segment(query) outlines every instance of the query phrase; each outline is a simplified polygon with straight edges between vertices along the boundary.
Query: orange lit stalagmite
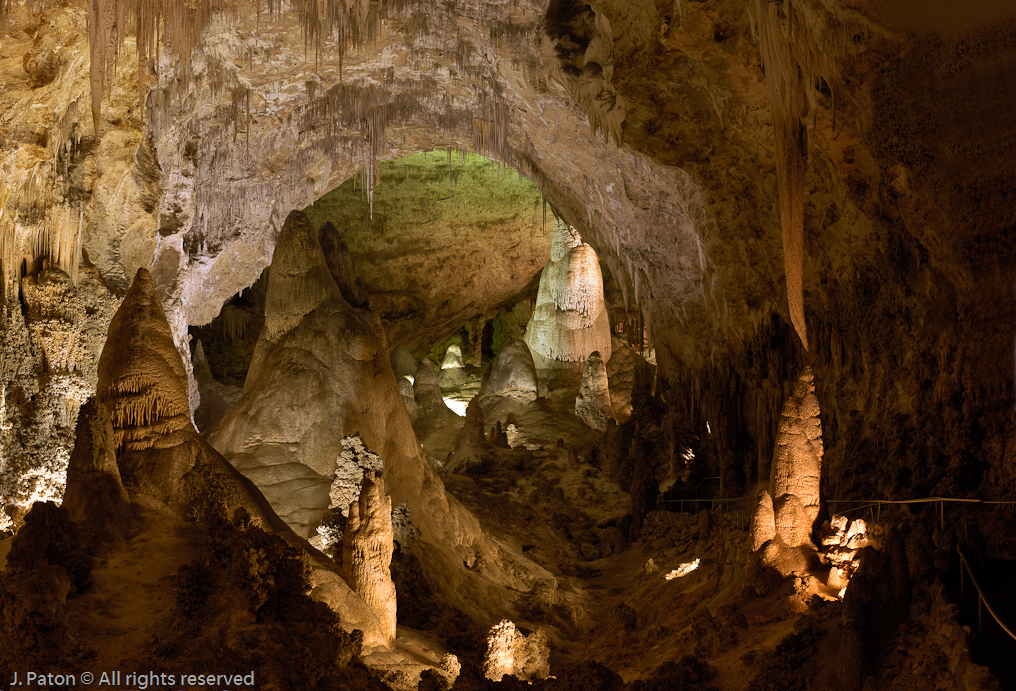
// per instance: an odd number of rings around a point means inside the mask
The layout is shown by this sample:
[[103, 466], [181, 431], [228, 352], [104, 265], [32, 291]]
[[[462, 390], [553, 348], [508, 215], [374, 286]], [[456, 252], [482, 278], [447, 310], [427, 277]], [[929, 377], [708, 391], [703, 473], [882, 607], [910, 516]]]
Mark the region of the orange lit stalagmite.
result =
[[343, 566], [351, 587], [367, 604], [381, 622], [382, 632], [389, 642], [394, 641], [396, 629], [396, 594], [390, 571], [394, 547], [394, 539], [391, 515], [392, 502], [385, 490], [383, 477], [372, 471], [365, 471], [358, 500], [350, 504], [342, 542]]

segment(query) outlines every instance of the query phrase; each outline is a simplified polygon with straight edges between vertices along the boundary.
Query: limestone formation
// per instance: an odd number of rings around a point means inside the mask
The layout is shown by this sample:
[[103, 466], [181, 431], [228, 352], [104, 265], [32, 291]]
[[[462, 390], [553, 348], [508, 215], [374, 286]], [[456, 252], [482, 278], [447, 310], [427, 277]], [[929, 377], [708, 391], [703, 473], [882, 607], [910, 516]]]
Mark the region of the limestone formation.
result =
[[394, 549], [391, 499], [385, 491], [383, 476], [368, 470], [363, 477], [359, 498], [350, 504], [342, 544], [343, 567], [346, 571], [348, 581], [353, 590], [364, 600], [380, 621], [382, 633], [389, 643], [394, 642], [396, 630], [396, 598], [395, 587], [390, 574], [390, 567]]
[[487, 398], [502, 397], [515, 399], [521, 402], [531, 402], [537, 399], [538, 391], [538, 378], [534, 359], [527, 344], [520, 340], [513, 340], [504, 345], [493, 362], [489, 378], [478, 393], [482, 405]]
[[549, 649], [546, 634], [541, 628], [527, 636], [518, 631], [514, 623], [508, 620], [503, 620], [490, 629], [487, 641], [488, 647], [483, 660], [483, 673], [489, 680], [500, 682], [505, 675], [512, 675], [521, 680], [545, 679], [549, 674]]
[[584, 363], [580, 391], [575, 403], [575, 415], [592, 428], [602, 432], [606, 430], [608, 422], [614, 420], [614, 414], [611, 404], [611, 400], [605, 363], [598, 352], [594, 351]]
[[199, 431], [203, 432], [211, 429], [236, 402], [242, 394], [242, 388], [221, 383], [213, 377], [200, 340], [196, 340], [192, 357], [193, 370], [200, 395], [200, 405], [194, 412], [194, 422]]
[[414, 376], [417, 370], [418, 365], [411, 353], [405, 346], [400, 344], [393, 349], [390, 355], [390, 359], [393, 371], [396, 377]]
[[776, 537], [776, 525], [772, 499], [768, 492], [764, 489], [759, 491], [749, 530], [750, 550], [754, 553]]
[[462, 386], [467, 380], [467, 374], [464, 368], [461, 349], [458, 345], [452, 344], [448, 348], [442, 361], [441, 366], [441, 370], [438, 376], [438, 382], [442, 389]]
[[439, 418], [443, 417], [447, 419], [449, 415], [456, 415], [445, 404], [438, 377], [430, 360], [425, 358], [419, 363], [413, 384], [413, 388], [419, 412], [420, 418]]
[[111, 413], [112, 440], [124, 485], [133, 501], [156, 508], [172, 510], [186, 518], [203, 512], [207, 506], [223, 507], [229, 517], [241, 508], [264, 530], [276, 533], [296, 549], [307, 554], [311, 565], [312, 595], [342, 613], [343, 627], [363, 629], [367, 646], [385, 643], [377, 617], [352, 593], [341, 578], [338, 567], [295, 534], [277, 515], [258, 489], [195, 432], [188, 412], [186, 375], [148, 271], [141, 268], [111, 323], [108, 338], [99, 360], [97, 397]]
[[550, 259], [543, 272], [535, 309], [528, 325], [525, 340], [539, 369], [576, 368], [595, 350], [609, 360], [612, 351], [609, 318], [603, 296], [603, 283], [596, 252], [581, 240], [574, 228], [555, 217], [554, 235]]
[[[819, 495], [823, 449], [819, 404], [815, 394], [814, 377], [809, 367], [797, 380], [793, 394], [786, 402], [779, 423], [770, 489], [775, 506], [786, 505], [787, 521], [799, 519], [800, 525], [793, 529], [795, 536], [787, 535], [789, 545], [802, 544], [797, 540], [808, 539], [819, 510]], [[800, 516], [795, 519], [788, 518], [790, 514], [796, 514], [798, 510], [782, 499], [786, 495], [794, 495], [800, 502]], [[777, 507], [778, 531], [780, 511]], [[789, 525], [784, 528], [790, 530]]]
[[327, 221], [319, 230], [319, 241], [328, 267], [344, 299], [355, 307], [363, 307], [367, 305], [368, 295], [367, 290], [362, 280], [357, 273], [350, 250], [334, 224]]
[[67, 469], [67, 485], [62, 504], [67, 510], [72, 520], [83, 523], [89, 521], [116, 532], [125, 526], [128, 516], [129, 497], [122, 483], [119, 468], [116, 461], [116, 450], [111, 420], [107, 408], [92, 397], [81, 408], [78, 415], [76, 441]]
[[419, 414], [419, 410], [416, 401], [413, 383], [404, 377], [398, 376], [398, 387], [407, 411], [411, 420], [415, 420]]

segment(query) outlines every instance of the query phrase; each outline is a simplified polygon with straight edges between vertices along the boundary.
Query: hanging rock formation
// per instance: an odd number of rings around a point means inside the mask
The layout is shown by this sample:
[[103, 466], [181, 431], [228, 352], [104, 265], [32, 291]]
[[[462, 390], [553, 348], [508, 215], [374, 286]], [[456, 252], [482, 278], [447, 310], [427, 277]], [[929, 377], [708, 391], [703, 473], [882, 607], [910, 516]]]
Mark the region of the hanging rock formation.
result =
[[257, 488], [199, 436], [190, 421], [185, 370], [148, 271], [141, 268], [110, 325], [109, 334], [99, 362], [98, 398], [110, 412], [113, 444], [124, 485], [133, 501], [158, 509], [170, 509], [186, 518], [206, 504], [223, 505], [228, 516], [243, 508], [262, 529], [276, 533], [294, 547], [308, 554], [311, 566], [312, 595], [342, 614], [343, 627], [362, 629], [368, 646], [386, 643], [376, 616], [349, 590], [336, 565], [294, 533], [276, 514]]
[[350, 250], [333, 223], [327, 222], [319, 229], [319, 241], [328, 267], [344, 299], [355, 307], [362, 307], [366, 306], [368, 299], [367, 289], [356, 270]]
[[389, 643], [395, 640], [396, 626], [396, 594], [390, 571], [390, 567], [394, 549], [391, 499], [385, 491], [383, 477], [373, 471], [367, 471], [364, 475], [358, 500], [350, 504], [342, 543], [343, 567], [346, 571], [348, 581], [354, 592], [358, 594], [381, 622], [381, 631]]
[[550, 259], [541, 276], [536, 306], [527, 328], [525, 339], [538, 369], [578, 368], [591, 352], [596, 351], [609, 360], [612, 351], [609, 318], [604, 301], [602, 277], [596, 252], [582, 241], [575, 229], [555, 217], [554, 234]]
[[199, 431], [203, 432], [211, 429], [236, 402], [242, 393], [242, 388], [223, 384], [216, 380], [212, 374], [200, 340], [196, 340], [192, 356], [193, 371], [200, 395], [200, 405], [194, 412], [194, 421]]
[[584, 363], [580, 391], [575, 403], [575, 415], [592, 428], [602, 432], [606, 430], [608, 422], [615, 419], [612, 407], [605, 362], [595, 350]]

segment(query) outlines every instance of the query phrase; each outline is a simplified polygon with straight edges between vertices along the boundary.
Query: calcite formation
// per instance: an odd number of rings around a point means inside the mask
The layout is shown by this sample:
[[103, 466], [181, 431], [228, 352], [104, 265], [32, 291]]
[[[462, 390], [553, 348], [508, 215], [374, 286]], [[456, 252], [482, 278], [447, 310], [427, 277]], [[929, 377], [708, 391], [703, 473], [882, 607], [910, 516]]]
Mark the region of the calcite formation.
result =
[[391, 562], [394, 549], [391, 499], [385, 491], [383, 476], [373, 471], [365, 471], [358, 499], [348, 506], [348, 515], [342, 542], [343, 567], [351, 587], [364, 601], [381, 623], [381, 632], [389, 643], [394, 641], [396, 630], [396, 594], [390, 571]]
[[390, 355], [390, 360], [394, 374], [398, 377], [410, 376], [414, 376], [418, 367], [417, 363], [411, 352], [404, 345], [400, 344], [393, 349]]
[[606, 430], [608, 422], [614, 420], [614, 414], [611, 404], [611, 395], [609, 390], [606, 364], [598, 352], [593, 351], [583, 365], [582, 377], [579, 394], [575, 402], [575, 415], [592, 428], [602, 432]]
[[398, 387], [407, 411], [411, 420], [415, 420], [419, 414], [419, 409], [416, 401], [414, 388], [412, 383], [404, 377], [400, 376], [398, 379]]
[[521, 680], [545, 679], [549, 674], [549, 649], [546, 634], [542, 629], [537, 629], [527, 636], [519, 632], [515, 624], [509, 620], [504, 620], [490, 629], [487, 640], [488, 647], [483, 660], [483, 672], [488, 679], [500, 682], [505, 675], [512, 675]]
[[814, 377], [810, 368], [806, 368], [797, 381], [792, 395], [785, 404], [779, 423], [770, 489], [776, 509], [778, 531], [783, 530], [782, 536], [787, 543], [796, 546], [808, 540], [820, 507], [820, 486], [823, 446], [819, 404], [815, 392]]
[[482, 405], [486, 399], [502, 397], [509, 398], [525, 403], [535, 401], [538, 395], [538, 377], [534, 359], [527, 344], [520, 340], [514, 340], [505, 344], [499, 352], [492, 365], [489, 377], [479, 392], [479, 398]]
[[467, 381], [467, 374], [464, 368], [461, 349], [458, 345], [453, 344], [449, 346], [441, 363], [441, 368], [438, 378], [439, 385], [443, 388], [459, 387]]
[[424, 358], [418, 366], [413, 383], [413, 389], [419, 412], [421, 418], [435, 419], [446, 418], [454, 414], [445, 404], [438, 375], [434, 370], [432, 363], [428, 358]]
[[115, 530], [123, 529], [129, 519], [129, 497], [123, 485], [116, 459], [116, 449], [111, 418], [107, 409], [93, 396], [81, 408], [78, 415], [75, 445], [67, 467], [67, 488], [63, 497], [63, 505], [72, 520], [79, 522], [91, 521], [105, 524]]
[[551, 249], [551, 256], [542, 274], [535, 308], [526, 331], [525, 340], [532, 353], [538, 369], [581, 368], [581, 364], [594, 350], [609, 360], [611, 353], [611, 339], [609, 318], [603, 295], [603, 283], [597, 255], [594, 249], [583, 242], [577, 231], [555, 217], [554, 237]]
[[355, 596], [341, 578], [338, 567], [295, 534], [277, 515], [260, 491], [200, 436], [190, 422], [185, 371], [148, 271], [141, 268], [111, 322], [108, 338], [99, 361], [97, 399], [111, 412], [111, 445], [117, 450], [116, 462], [131, 500], [158, 509], [170, 509], [187, 518], [209, 505], [221, 506], [229, 516], [241, 508], [264, 530], [274, 532], [296, 549], [308, 555], [314, 596], [342, 613], [344, 626], [361, 629], [369, 646], [385, 643], [377, 617]]

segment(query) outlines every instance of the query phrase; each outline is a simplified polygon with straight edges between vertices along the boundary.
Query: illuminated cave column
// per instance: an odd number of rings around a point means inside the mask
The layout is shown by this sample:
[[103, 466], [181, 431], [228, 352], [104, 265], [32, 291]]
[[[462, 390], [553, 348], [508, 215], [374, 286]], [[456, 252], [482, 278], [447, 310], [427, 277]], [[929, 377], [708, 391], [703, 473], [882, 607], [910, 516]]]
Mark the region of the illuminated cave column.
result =
[[775, 515], [776, 533], [786, 545], [793, 547], [809, 543], [812, 529], [819, 512], [821, 465], [823, 446], [819, 404], [815, 394], [814, 377], [809, 367], [798, 379], [793, 393], [784, 405], [779, 424], [770, 487]]
[[579, 237], [578, 232], [555, 217], [550, 259], [542, 272], [535, 309], [527, 327], [525, 338], [538, 369], [579, 369], [591, 352], [598, 351], [605, 363], [611, 357], [611, 338], [608, 313], [605, 306], [602, 277], [596, 252]]

